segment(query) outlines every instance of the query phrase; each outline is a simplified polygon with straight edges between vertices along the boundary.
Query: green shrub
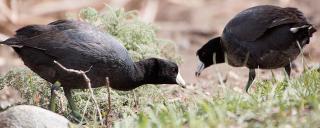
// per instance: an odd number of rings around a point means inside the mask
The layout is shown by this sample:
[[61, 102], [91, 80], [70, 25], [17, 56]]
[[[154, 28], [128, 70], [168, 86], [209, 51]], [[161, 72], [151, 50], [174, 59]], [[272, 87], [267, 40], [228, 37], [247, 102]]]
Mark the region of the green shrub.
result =
[[97, 12], [95, 9], [91, 8], [82, 9], [80, 12], [80, 19], [99, 27], [107, 33], [110, 34], [116, 38], [124, 45], [131, 55], [134, 60], [138, 60], [145, 59], [151, 57], [156, 57], [165, 58], [169, 59], [173, 61], [178, 61], [179, 57], [175, 54], [174, 43], [170, 41], [162, 39], [157, 38], [156, 34], [156, 30], [154, 26], [148, 23], [141, 21], [138, 17], [136, 11], [131, 11], [127, 12], [122, 9], [115, 9], [108, 6], [106, 11], [101, 12]]

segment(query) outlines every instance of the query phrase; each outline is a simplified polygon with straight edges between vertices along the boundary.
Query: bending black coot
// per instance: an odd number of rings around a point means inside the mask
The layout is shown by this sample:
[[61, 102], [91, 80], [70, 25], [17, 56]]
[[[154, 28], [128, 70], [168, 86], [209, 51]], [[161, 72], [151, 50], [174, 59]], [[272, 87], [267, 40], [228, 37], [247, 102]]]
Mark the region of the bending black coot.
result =
[[107, 76], [109, 79], [111, 88], [124, 91], [131, 90], [144, 84], [178, 84], [184, 87], [185, 83], [181, 76], [179, 74], [179, 70], [177, 64], [166, 60], [155, 58], [148, 59], [137, 62], [133, 62], [125, 48], [115, 39], [109, 35], [86, 23], [78, 21], [63, 20], [59, 20], [46, 25], [30, 25], [17, 30], [15, 36], [0, 43], [12, 46], [24, 62], [24, 64], [44, 79], [52, 83], [59, 81], [64, 90], [70, 106], [74, 115], [79, 118], [79, 115], [71, 97], [70, 89], [80, 89], [87, 88], [87, 85], [83, 77], [68, 73], [56, 64], [53, 61], [57, 61], [65, 67], [71, 69], [86, 71], [89, 70], [86, 74], [90, 79], [93, 87], [105, 86]]
[[290, 64], [298, 55], [304, 46], [309, 43], [309, 39], [316, 30], [306, 19], [303, 14], [298, 9], [289, 7], [284, 8], [268, 5], [263, 5], [250, 8], [243, 11], [236, 15], [225, 27], [222, 36], [212, 39], [198, 50], [196, 53], [201, 63], [199, 64], [196, 72], [196, 76], [200, 75], [201, 71], [213, 64], [220, 63], [224, 63], [226, 58], [228, 63], [232, 66], [238, 67], [245, 66], [249, 68], [249, 79], [245, 88], [247, 92], [255, 77], [255, 68], [270, 69], [284, 67], [289, 77], [291, 69]]

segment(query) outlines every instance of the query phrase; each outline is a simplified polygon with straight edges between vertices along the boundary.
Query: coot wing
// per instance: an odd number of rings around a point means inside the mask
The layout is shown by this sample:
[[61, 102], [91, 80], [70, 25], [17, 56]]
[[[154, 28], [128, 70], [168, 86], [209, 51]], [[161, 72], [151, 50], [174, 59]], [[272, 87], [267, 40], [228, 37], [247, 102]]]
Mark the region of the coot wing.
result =
[[230, 36], [236, 38], [241, 41], [254, 41], [260, 37], [267, 31], [272, 28], [282, 25], [288, 24], [292, 24], [307, 23], [306, 19], [300, 11], [295, 8], [284, 8], [268, 5], [261, 5], [263, 6], [258, 6], [250, 8], [241, 12], [234, 17], [226, 26], [223, 34], [229, 34], [226, 36]]
[[59, 20], [52, 22], [47, 25], [29, 25], [21, 28], [16, 31], [15, 39], [16, 38], [18, 38], [20, 40], [25, 40], [34, 37], [42, 35], [42, 34], [55, 33], [70, 29], [92, 29], [87, 23], [78, 21], [70, 20]]
[[41, 50], [46, 54], [59, 62], [65, 66], [80, 70], [87, 70], [91, 66], [97, 63], [104, 63], [110, 66], [120, 66], [129, 62], [130, 58], [125, 48], [112, 37], [103, 32], [88, 24], [76, 21], [58, 21], [45, 25], [35, 25], [27, 26], [23, 28], [18, 30], [16, 35], [14, 38], [8, 39], [6, 44], [12, 44], [16, 45], [29, 47]]

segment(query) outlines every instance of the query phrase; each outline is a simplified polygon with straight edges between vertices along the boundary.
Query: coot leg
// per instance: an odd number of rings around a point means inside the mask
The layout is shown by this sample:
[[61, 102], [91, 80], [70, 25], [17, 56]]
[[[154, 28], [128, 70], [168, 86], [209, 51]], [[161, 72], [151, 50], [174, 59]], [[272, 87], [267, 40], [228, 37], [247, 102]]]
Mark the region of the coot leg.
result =
[[56, 111], [56, 102], [55, 104], [56, 95], [55, 91], [59, 89], [61, 86], [60, 81], [59, 83], [58, 81], [54, 83], [51, 87], [51, 94], [49, 106], [49, 109], [54, 112]]
[[65, 95], [68, 101], [69, 107], [70, 107], [72, 112], [71, 113], [73, 117], [74, 117], [76, 121], [80, 122], [82, 118], [81, 113], [80, 115], [79, 110], [76, 106], [71, 94], [71, 89], [67, 88], [63, 88], [64, 90]]
[[245, 90], [248, 94], [248, 90], [250, 87], [255, 78], [256, 75], [255, 70], [256, 69], [249, 69], [249, 77], [246, 87], [245, 86]]
[[287, 74], [290, 79], [291, 69], [291, 64], [289, 64], [284, 67]]

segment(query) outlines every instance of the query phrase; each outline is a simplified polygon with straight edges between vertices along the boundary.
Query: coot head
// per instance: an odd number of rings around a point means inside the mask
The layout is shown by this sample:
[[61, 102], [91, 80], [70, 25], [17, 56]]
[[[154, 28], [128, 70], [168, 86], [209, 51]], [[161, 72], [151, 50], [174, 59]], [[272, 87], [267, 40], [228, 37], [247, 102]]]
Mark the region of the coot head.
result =
[[[310, 39], [311, 36], [312, 38], [313, 33], [315, 33], [317, 31], [312, 25], [308, 24], [309, 25], [304, 25], [300, 27], [294, 27], [289, 30], [293, 33], [294, 33], [294, 34], [299, 42], [302, 42], [302, 44], [308, 44]], [[306, 38], [307, 37], [309, 38]]]
[[179, 72], [179, 69], [177, 64], [173, 62], [170, 61], [157, 58], [149, 58], [151, 59], [147, 59], [144, 61], [144, 65], [148, 65], [149, 68], [145, 68], [146, 72], [147, 72], [145, 80], [145, 83], [164, 84], [177, 84], [182, 87], [185, 88], [185, 82], [181, 76]]
[[218, 37], [210, 40], [197, 51], [196, 55], [198, 56], [199, 62], [198, 67], [197, 67], [195, 75], [198, 76], [199, 76], [204, 69], [214, 64], [220, 63], [224, 63], [225, 61], [224, 51], [220, 43], [220, 37]]

